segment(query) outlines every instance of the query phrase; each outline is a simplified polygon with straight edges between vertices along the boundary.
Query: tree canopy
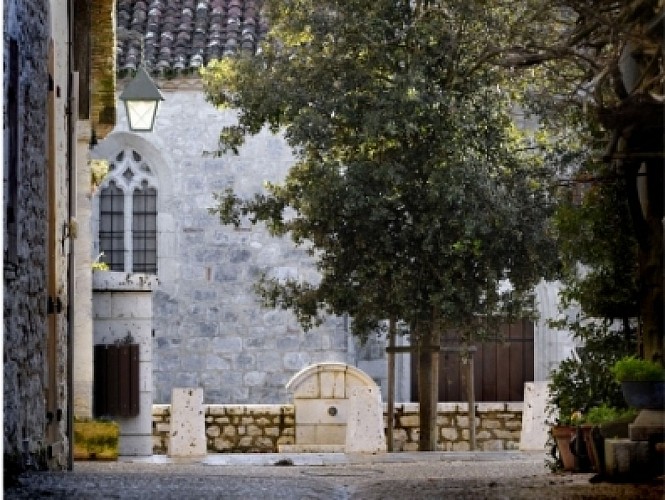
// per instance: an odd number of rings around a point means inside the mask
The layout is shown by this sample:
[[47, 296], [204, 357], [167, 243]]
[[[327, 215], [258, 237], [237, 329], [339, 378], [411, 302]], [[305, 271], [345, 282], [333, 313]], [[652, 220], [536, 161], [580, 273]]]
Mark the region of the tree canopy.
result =
[[[275, 235], [290, 235], [296, 243], [308, 246], [322, 276], [318, 282], [278, 281], [267, 275], [258, 286], [266, 304], [292, 309], [306, 328], [316, 323], [321, 312], [352, 314], [354, 333], [364, 336], [387, 317], [407, 323], [413, 344], [420, 345], [420, 386], [436, 387], [436, 376], [422, 367], [434, 366], [426, 346], [438, 343], [441, 329], [454, 329], [468, 339], [525, 312], [532, 286], [549, 271], [556, 258], [555, 236], [573, 235], [575, 215], [561, 211], [556, 228], [550, 224], [557, 193], [552, 188], [563, 175], [576, 179], [593, 171], [605, 143], [605, 159], [616, 160], [617, 154], [652, 148], [629, 138], [635, 115], [647, 98], [650, 120], [657, 114], [662, 84], [656, 37], [662, 26], [662, 10], [656, 25], [649, 21], [658, 10], [657, 1], [565, 0], [546, 2], [539, 0], [476, 2], [458, 0], [434, 1], [287, 0], [265, 2], [270, 30], [257, 55], [242, 54], [212, 64], [202, 73], [209, 100], [239, 110], [239, 124], [221, 131], [220, 149], [236, 151], [246, 135], [258, 133], [266, 124], [273, 132], [283, 132], [297, 158], [283, 183], [271, 185], [251, 199], [239, 199], [232, 191], [218, 194], [217, 212], [224, 223], [238, 223], [243, 214], [265, 223]], [[594, 267], [628, 255], [630, 251], [594, 246], [591, 236], [581, 245], [569, 244], [563, 263], [586, 256]], [[659, 223], [660, 246], [651, 244], [658, 231], [642, 220], [636, 225], [638, 240], [656, 251], [640, 257], [642, 271], [662, 256], [662, 206], [645, 218]], [[434, 449], [432, 393], [421, 392], [421, 449]], [[617, 168], [626, 173], [625, 192], [635, 224], [635, 174], [642, 164], [628, 161]], [[662, 282], [641, 295], [662, 308]], [[591, 195], [582, 214], [604, 214]], [[595, 189], [603, 199], [620, 199], [621, 191]], [[612, 279], [630, 274], [629, 266], [616, 272]], [[529, 121], [529, 112], [538, 114], [538, 122]], [[605, 141], [606, 131], [615, 131], [612, 140]], [[576, 292], [579, 299], [586, 293], [583, 285]], [[621, 62], [628, 54], [632, 69]]]
[[[663, 280], [663, 179], [665, 103], [665, 81], [663, 60], [665, 33], [665, 7], [659, 0], [556, 0], [535, 8], [532, 15], [541, 19], [537, 24], [560, 24], [559, 37], [534, 38], [531, 28], [520, 31], [510, 44], [502, 49], [499, 57], [520, 68], [537, 68], [542, 77], [537, 109], [542, 120], [572, 131], [571, 122], [580, 124], [580, 142], [586, 152], [576, 168], [567, 174], [572, 183], [582, 187], [583, 199], [577, 210], [562, 210], [560, 221], [570, 244], [564, 245], [564, 259], [576, 258], [592, 266], [592, 272], [581, 280], [573, 280], [569, 291], [584, 304], [589, 313], [609, 318], [625, 315], [638, 316], [644, 357], [664, 363], [663, 346], [665, 335]], [[543, 6], [550, 14], [550, 19], [542, 18]]]
[[239, 125], [222, 131], [222, 146], [236, 149], [246, 134], [256, 133], [266, 124], [283, 132], [298, 156], [285, 181], [250, 200], [240, 200], [232, 193], [220, 194], [218, 211], [224, 222], [238, 221], [241, 213], [251, 213], [254, 220], [265, 221], [275, 234], [289, 234], [298, 244], [310, 244], [322, 277], [319, 283], [263, 281], [262, 291], [267, 303], [293, 309], [308, 327], [320, 311], [352, 314], [356, 333], [365, 334], [389, 316], [409, 323], [412, 333], [426, 336], [435, 328], [455, 328], [470, 335], [522, 312], [534, 283], [544, 275], [555, 254], [547, 221], [553, 206], [549, 190], [553, 166], [544, 160], [536, 132], [516, 127], [514, 117], [520, 109], [519, 91], [528, 84], [521, 75], [499, 70], [486, 58], [487, 40], [510, 31], [510, 6], [487, 9], [481, 4], [460, 1], [422, 5], [417, 2], [299, 1], [267, 3], [271, 29], [260, 54], [223, 60], [204, 71], [207, 93], [214, 103], [240, 109]]

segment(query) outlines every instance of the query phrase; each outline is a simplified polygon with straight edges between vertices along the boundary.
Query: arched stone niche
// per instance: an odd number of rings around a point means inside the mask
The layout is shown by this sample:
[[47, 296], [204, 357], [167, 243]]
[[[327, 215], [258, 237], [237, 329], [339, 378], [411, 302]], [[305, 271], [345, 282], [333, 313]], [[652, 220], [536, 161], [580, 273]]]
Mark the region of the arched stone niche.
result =
[[383, 436], [383, 421], [379, 387], [367, 374], [355, 367], [343, 363], [327, 362], [308, 366], [293, 376], [286, 386], [288, 392], [292, 394], [295, 411], [295, 445], [283, 445], [279, 450], [285, 452], [343, 452], [348, 450], [348, 430], [358, 428], [354, 419], [358, 414], [357, 407], [370, 408], [372, 427], [376, 428], [376, 432]]

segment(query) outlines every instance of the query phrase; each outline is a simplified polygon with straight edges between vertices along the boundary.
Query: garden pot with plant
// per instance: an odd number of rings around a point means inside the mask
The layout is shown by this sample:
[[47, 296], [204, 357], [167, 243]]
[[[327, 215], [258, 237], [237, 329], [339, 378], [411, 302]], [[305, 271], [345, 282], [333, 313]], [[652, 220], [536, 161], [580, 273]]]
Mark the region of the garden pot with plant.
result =
[[647, 360], [640, 359], [634, 356], [628, 356], [617, 361], [612, 368], [612, 372], [621, 386], [626, 403], [633, 408], [642, 409], [662, 410], [665, 406], [665, 368], [658, 363]]
[[577, 427], [581, 425], [591, 407], [603, 407], [624, 408], [625, 404], [619, 384], [610, 370], [616, 361], [634, 350], [634, 344], [626, 338], [625, 333], [611, 328], [611, 323], [577, 322], [564, 324], [575, 338], [582, 342], [583, 346], [576, 348], [575, 355], [562, 361], [557, 368], [550, 373], [549, 394], [547, 403], [549, 415], [550, 433], [555, 440], [564, 470], [579, 470], [584, 467], [588, 454], [580, 436], [579, 441], [573, 445], [578, 451], [577, 465], [571, 452], [570, 441], [577, 433]]
[[634, 408], [623, 409], [612, 407], [604, 404], [599, 406], [591, 408], [583, 418], [584, 423], [581, 426], [584, 441], [592, 469], [600, 474], [604, 474], [605, 469], [604, 448], [604, 443], [605, 439], [628, 438], [628, 425], [636, 418], [637, 412]]
[[576, 427], [572, 425], [558, 424], [551, 426], [550, 431], [551, 434], [556, 446], [563, 470], [568, 471], [572, 471], [576, 469], [576, 459], [571, 449], [571, 444], [576, 433]]

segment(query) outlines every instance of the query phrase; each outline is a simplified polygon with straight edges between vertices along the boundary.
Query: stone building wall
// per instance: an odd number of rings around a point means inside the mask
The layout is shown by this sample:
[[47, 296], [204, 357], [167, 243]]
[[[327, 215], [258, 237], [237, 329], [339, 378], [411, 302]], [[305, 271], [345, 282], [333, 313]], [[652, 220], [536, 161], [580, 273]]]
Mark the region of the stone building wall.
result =
[[[4, 415], [3, 444], [5, 457], [16, 457], [26, 450], [36, 453], [45, 449], [46, 408], [45, 393], [45, 369], [47, 353], [47, 184], [48, 118], [47, 111], [49, 82], [48, 63], [49, 41], [49, 8], [45, 1], [31, 0], [3, 2], [4, 28], [3, 53], [5, 68], [3, 75], [5, 111], [4, 124], [4, 256], [3, 331]], [[11, 56], [12, 46], [17, 48], [18, 57]], [[10, 102], [15, 105], [14, 111], [7, 108]], [[10, 204], [14, 223], [10, 219]]]
[[[293, 404], [255, 405], [211, 405], [205, 406], [205, 423], [208, 453], [277, 453], [279, 444], [295, 444], [295, 413]], [[476, 449], [484, 451], [515, 450], [519, 447], [523, 403], [478, 403], [476, 414]], [[467, 407], [464, 403], [439, 403], [437, 420], [439, 440], [437, 447], [438, 451], [466, 451], [470, 450]], [[412, 403], [396, 404], [396, 418], [394, 432], [395, 451], [417, 451], [419, 438], [418, 405]], [[153, 405], [153, 454], [164, 454], [168, 452], [170, 421], [170, 405]]]
[[[305, 366], [322, 361], [350, 362], [349, 337], [343, 319], [331, 318], [319, 327], [305, 333], [291, 312], [262, 308], [252, 287], [262, 272], [281, 278], [316, 279], [314, 267], [304, 248], [298, 248], [287, 238], [273, 238], [262, 225], [253, 226], [247, 222], [239, 229], [223, 225], [208, 210], [214, 206], [213, 195], [231, 186], [240, 196], [249, 196], [264, 189], [265, 181], [281, 181], [294, 159], [283, 138], [264, 132], [249, 140], [239, 153], [214, 156], [222, 127], [236, 121], [235, 111], [221, 111], [205, 101], [199, 80], [159, 81], [165, 99], [159, 109], [155, 131], [145, 134], [128, 133], [124, 108], [118, 105], [118, 124], [113, 132], [94, 149], [94, 157], [114, 160], [121, 150], [135, 150], [155, 175], [158, 194], [158, 285], [153, 296], [154, 325], [153, 354], [154, 403], [169, 403], [172, 387], [203, 387], [206, 403], [223, 402], [242, 404], [277, 403], [286, 399], [285, 385], [292, 376]], [[97, 222], [92, 222], [94, 236]], [[93, 215], [97, 211], [93, 198]]]
[[[16, 465], [20, 468], [39, 466], [57, 469], [69, 464], [70, 429], [69, 342], [71, 332], [74, 286], [71, 264], [73, 244], [77, 231], [74, 206], [70, 197], [77, 157], [85, 164], [87, 148], [80, 151], [73, 139], [85, 128], [85, 124], [77, 124], [75, 83], [70, 74], [75, 56], [81, 54], [81, 47], [73, 43], [70, 24], [81, 20], [82, 12], [66, 2], [51, 0], [8, 0], [3, 3], [3, 100], [4, 104], [3, 207], [3, 323], [4, 422], [3, 443], [7, 470]], [[113, 0], [100, 0], [94, 4], [107, 13], [104, 22], [95, 24], [95, 30], [113, 30]], [[110, 86], [110, 104], [105, 107], [108, 115], [114, 114], [114, 91]], [[112, 76], [114, 51], [111, 43], [106, 54]], [[87, 28], [76, 32], [80, 42], [90, 36]], [[84, 94], [91, 91], [86, 83], [79, 86]], [[91, 57], [96, 60], [104, 55], [99, 51]], [[87, 52], [83, 60], [89, 64], [90, 56]]]

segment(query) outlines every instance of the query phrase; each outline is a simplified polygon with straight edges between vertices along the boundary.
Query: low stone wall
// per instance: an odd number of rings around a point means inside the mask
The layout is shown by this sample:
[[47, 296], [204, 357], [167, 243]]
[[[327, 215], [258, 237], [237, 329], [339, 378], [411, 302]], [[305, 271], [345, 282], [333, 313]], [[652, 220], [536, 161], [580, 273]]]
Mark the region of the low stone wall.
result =
[[[205, 406], [205, 424], [208, 453], [258, 453], [277, 452], [279, 444], [293, 444], [295, 440], [295, 415], [293, 405], [272, 405], [220, 405], [210, 404]], [[153, 454], [168, 454], [171, 405], [153, 405]]]
[[[205, 405], [205, 423], [208, 453], [276, 453], [280, 444], [295, 444], [295, 413], [293, 404], [271, 405]], [[519, 447], [523, 403], [500, 403], [478, 403], [476, 407], [476, 449], [486, 451], [513, 450]], [[466, 403], [439, 403], [437, 420], [439, 441], [437, 449], [441, 451], [465, 451], [470, 449], [467, 407]], [[404, 403], [395, 405], [394, 446], [395, 451], [417, 451], [419, 435], [418, 414], [418, 403]], [[153, 454], [167, 454], [170, 423], [170, 405], [153, 405]]]
[[[522, 420], [523, 403], [476, 403], [476, 450], [487, 451], [513, 450], [519, 448]], [[466, 403], [439, 403], [437, 410], [438, 439], [437, 450], [442, 451], [470, 451], [469, 432], [469, 420]], [[415, 403], [396, 404], [395, 411], [395, 420], [393, 436], [395, 451], [417, 451], [419, 436], [419, 405]]]

